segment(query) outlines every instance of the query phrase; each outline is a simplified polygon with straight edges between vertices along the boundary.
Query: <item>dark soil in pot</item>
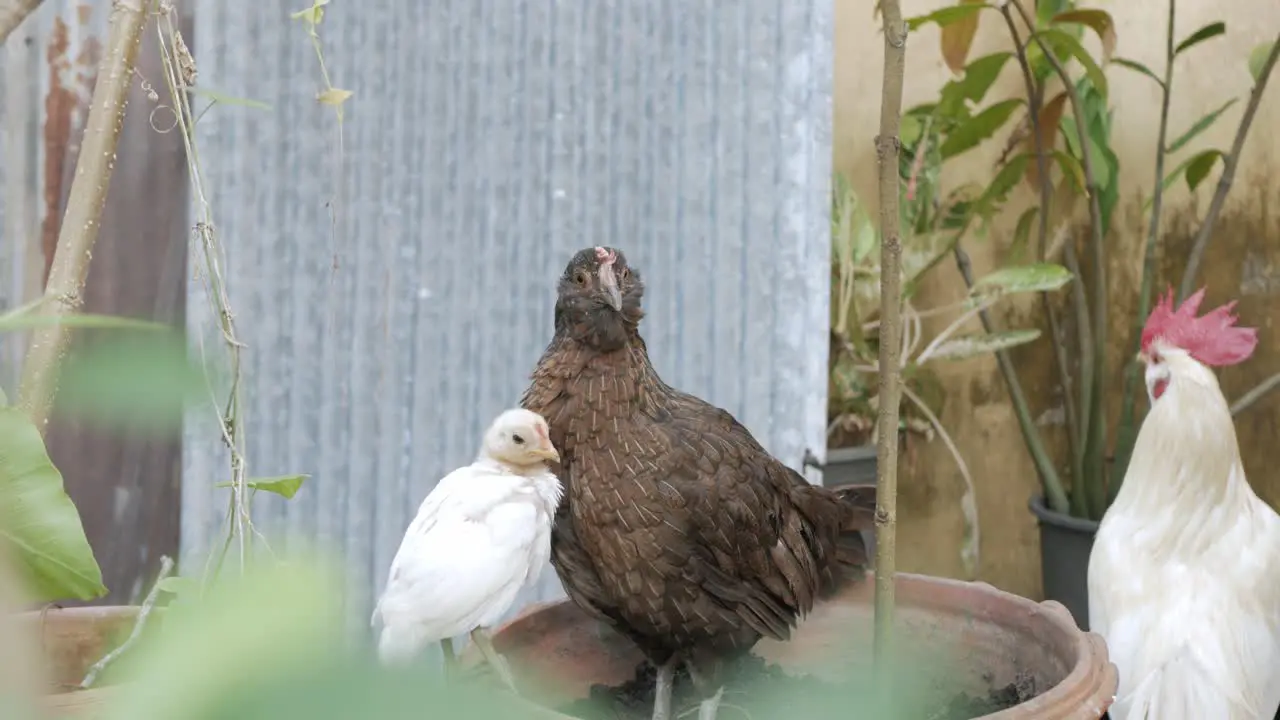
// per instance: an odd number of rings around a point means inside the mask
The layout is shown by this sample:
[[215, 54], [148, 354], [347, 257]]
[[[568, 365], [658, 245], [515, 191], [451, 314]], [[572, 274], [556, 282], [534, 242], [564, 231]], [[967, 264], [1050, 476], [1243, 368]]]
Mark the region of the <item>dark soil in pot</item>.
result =
[[[724, 695], [719, 713], [721, 717], [742, 716], [758, 720], [791, 720], [797, 717], [813, 718], [840, 717], [850, 720], [870, 719], [880, 717], [869, 704], [873, 691], [865, 682], [834, 683], [812, 675], [793, 675], [753, 655], [743, 659], [726, 673]], [[588, 697], [553, 708], [558, 712], [582, 720], [645, 720], [651, 716], [654, 696], [655, 670], [647, 661], [638, 667], [634, 678], [617, 686], [592, 685]], [[923, 709], [918, 716], [923, 720], [969, 720], [1017, 706], [1035, 697], [1037, 693], [1033, 676], [1024, 672], [1005, 686], [993, 689], [980, 697], [961, 692], [936, 707]], [[673, 712], [682, 718], [694, 714], [701, 698], [682, 667], [677, 673], [673, 696]]]

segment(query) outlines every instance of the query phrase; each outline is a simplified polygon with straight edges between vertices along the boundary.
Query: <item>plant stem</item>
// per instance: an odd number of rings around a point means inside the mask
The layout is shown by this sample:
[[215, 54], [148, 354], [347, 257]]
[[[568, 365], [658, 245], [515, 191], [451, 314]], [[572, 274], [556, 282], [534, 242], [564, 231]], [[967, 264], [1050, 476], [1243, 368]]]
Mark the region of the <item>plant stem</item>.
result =
[[[1083, 105], [1071, 77], [1055, 54], [1036, 32], [1032, 37], [1062, 82], [1073, 112], [1082, 156], [1081, 160], [1086, 180], [1092, 236], [1089, 248], [1093, 274], [1092, 332], [1094, 369], [1091, 386], [1083, 389], [1091, 398], [1085, 422], [1088, 429], [1085, 444], [1084, 475], [1081, 479], [1090, 516], [1095, 519], [1105, 510], [1105, 481], [1104, 449], [1106, 433], [1105, 414], [1102, 401], [1106, 394], [1105, 351], [1107, 343], [1107, 277], [1104, 250], [1104, 232], [1099, 201], [1100, 192], [1089, 151], [1090, 147]], [[1034, 22], [1019, 0], [1011, 0], [1030, 27], [1035, 27]]]
[[1230, 411], [1233, 416], [1240, 414], [1261, 399], [1270, 392], [1280, 386], [1280, 373], [1277, 373], [1264, 380], [1242, 396], [1230, 406]]
[[42, 0], [0, 0], [0, 46], [2, 46], [10, 34], [30, 15], [42, 4]]
[[878, 480], [877, 484], [874, 653], [877, 684], [887, 708], [892, 697], [892, 632], [894, 626], [898, 425], [900, 396], [899, 338], [902, 332], [901, 308], [902, 300], [900, 217], [899, 212], [899, 162], [901, 143], [899, 136], [905, 65], [905, 52], [908, 29], [902, 17], [899, 0], [883, 0], [881, 7], [884, 20], [884, 63], [880, 121], [876, 144], [879, 174], [881, 241], [881, 321], [879, 351], [879, 409], [877, 441]]
[[[1030, 408], [1007, 350], [1002, 349], [995, 352], [997, 363], [1005, 382], [1025, 444], [1039, 473], [1047, 502], [1052, 510], [1067, 514], [1070, 510], [1067, 496], [1053, 462], [1035, 425]], [[973, 288], [974, 280], [970, 259], [958, 241], [953, 248], [953, 256], [967, 288]], [[984, 310], [978, 314], [985, 331], [989, 334], [995, 331], [988, 312]]]
[[[1048, 262], [1049, 213], [1052, 205], [1052, 180], [1049, 173], [1048, 156], [1041, 130], [1039, 114], [1043, 101], [1043, 87], [1038, 87], [1026, 56], [1024, 44], [1017, 30], [1011, 11], [1006, 3], [1000, 9], [1012, 39], [1028, 99], [1029, 119], [1036, 154], [1040, 199], [1038, 238], [1038, 252], [1042, 262]], [[1049, 293], [1044, 291], [1039, 297], [1048, 322], [1056, 367], [1062, 387], [1069, 453], [1072, 461], [1072, 474], [1075, 483], [1081, 483], [1083, 475], [1082, 439], [1078, 422], [1065, 346], [1065, 338], [1061, 333], [1059, 321]], [[1088, 317], [1073, 245], [1067, 244], [1064, 249], [1068, 250], [1073, 264], [1073, 288], [1080, 291], [1072, 297], [1081, 316]], [[1055, 127], [1052, 138], [1057, 136]], [[1087, 329], [1087, 322], [1081, 325]]]
[[1280, 56], [1280, 36], [1277, 36], [1256, 80], [1229, 154], [1223, 158], [1223, 170], [1206, 216], [1193, 244], [1179, 289], [1178, 303], [1190, 295], [1215, 224], [1225, 202], [1226, 195], [1230, 189], [1246, 138], [1264, 93], [1270, 75]]
[[1139, 384], [1140, 364], [1133, 358], [1139, 350], [1142, 328], [1150, 310], [1155, 271], [1156, 249], [1161, 219], [1166, 153], [1166, 143], [1175, 59], [1175, 32], [1176, 0], [1168, 0], [1166, 44], [1166, 66], [1162, 88], [1162, 102], [1156, 152], [1154, 189], [1142, 268], [1137, 311], [1134, 315], [1130, 341], [1123, 357], [1125, 368], [1120, 419], [1116, 438], [1115, 461], [1108, 484], [1107, 505], [1113, 501], [1122, 484], [1137, 436], [1137, 424], [1135, 417], [1137, 388]]
[[[83, 292], [90, 261], [109, 187], [136, 57], [146, 17], [142, 8], [142, 0], [115, 0], [111, 15], [106, 54], [99, 65], [80, 151], [45, 291], [53, 315], [65, 315], [75, 312], [84, 302]], [[34, 329], [24, 364], [18, 401], [41, 433], [45, 433], [56, 395], [60, 367], [69, 345], [69, 329], [61, 323]]]
[[156, 580], [140, 607], [137, 618], [129, 636], [122, 644], [100, 659], [91, 667], [80, 684], [80, 689], [87, 689], [93, 686], [100, 674], [109, 666], [137, 643], [155, 605], [159, 598], [162, 581], [171, 574], [174, 564], [171, 558], [162, 555], [160, 562], [160, 566]]

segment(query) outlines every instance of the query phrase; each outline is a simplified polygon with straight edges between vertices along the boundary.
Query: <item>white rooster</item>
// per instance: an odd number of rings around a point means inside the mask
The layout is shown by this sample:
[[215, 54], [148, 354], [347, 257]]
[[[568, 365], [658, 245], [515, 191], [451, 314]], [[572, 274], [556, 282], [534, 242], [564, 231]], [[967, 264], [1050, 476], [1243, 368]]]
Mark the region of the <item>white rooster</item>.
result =
[[1256, 329], [1235, 326], [1234, 301], [1197, 318], [1203, 288], [1174, 310], [1172, 293], [1161, 299], [1149, 317], [1142, 333], [1140, 359], [1144, 362], [1151, 409], [1141, 427], [1121, 490], [1102, 520], [1090, 559], [1088, 578], [1090, 628], [1104, 636], [1120, 677], [1117, 698], [1109, 713], [1113, 720], [1271, 720], [1280, 705], [1280, 517], [1254, 494], [1245, 477], [1231, 415], [1211, 367], [1239, 364], [1251, 355], [1257, 343]]
[[560, 459], [550, 440], [546, 421], [538, 414], [521, 408], [504, 411], [487, 430], [476, 462], [447, 474], [423, 501], [391, 565], [387, 585], [374, 610], [370, 624], [383, 623], [377, 651], [383, 664], [402, 664], [415, 658], [429, 642], [441, 641], [448, 670], [456, 663], [451, 638], [467, 632], [506, 685], [515, 689], [509, 668], [493, 648], [486, 631], [508, 610], [519, 590], [535, 582], [549, 558], [551, 523], [563, 489], [546, 464]]

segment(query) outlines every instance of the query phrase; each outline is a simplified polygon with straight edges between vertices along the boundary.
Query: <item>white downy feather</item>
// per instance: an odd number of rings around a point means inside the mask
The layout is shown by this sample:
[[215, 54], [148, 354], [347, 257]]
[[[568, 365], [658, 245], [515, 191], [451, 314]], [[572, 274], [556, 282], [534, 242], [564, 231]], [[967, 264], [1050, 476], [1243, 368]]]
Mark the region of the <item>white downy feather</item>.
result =
[[1167, 390], [1154, 404], [1141, 428], [1121, 491], [1103, 518], [1090, 560], [1088, 578], [1090, 628], [1104, 637], [1119, 674], [1119, 689], [1109, 715], [1115, 720], [1272, 720], [1280, 703], [1280, 517], [1256, 496], [1246, 479], [1229, 410], [1212, 372], [1178, 350], [1161, 348], [1171, 372]]
[[378, 654], [384, 663], [406, 662], [416, 656], [427, 644], [493, 625], [508, 610], [520, 588], [535, 583], [550, 554], [550, 526], [562, 490], [556, 477], [545, 469], [533, 476], [517, 475], [495, 460], [481, 459], [444, 477], [422, 503], [391, 565], [387, 584], [370, 621], [383, 623]]

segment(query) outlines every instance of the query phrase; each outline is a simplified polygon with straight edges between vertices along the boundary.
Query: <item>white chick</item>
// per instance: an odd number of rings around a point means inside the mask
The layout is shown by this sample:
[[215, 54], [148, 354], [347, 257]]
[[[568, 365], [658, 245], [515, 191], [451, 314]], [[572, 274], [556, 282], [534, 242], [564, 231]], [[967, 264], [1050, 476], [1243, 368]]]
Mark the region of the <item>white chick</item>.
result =
[[492, 647], [487, 631], [509, 608], [520, 589], [535, 582], [549, 558], [551, 525], [563, 488], [545, 463], [560, 458], [549, 438], [547, 422], [539, 414], [520, 408], [503, 412], [486, 431], [477, 460], [444, 476], [421, 504], [390, 567], [387, 585], [373, 612], [370, 624], [383, 623], [377, 651], [384, 664], [402, 664], [413, 659], [431, 642], [442, 642], [448, 670], [456, 663], [450, 638], [467, 632], [507, 686], [515, 688], [509, 668]]

